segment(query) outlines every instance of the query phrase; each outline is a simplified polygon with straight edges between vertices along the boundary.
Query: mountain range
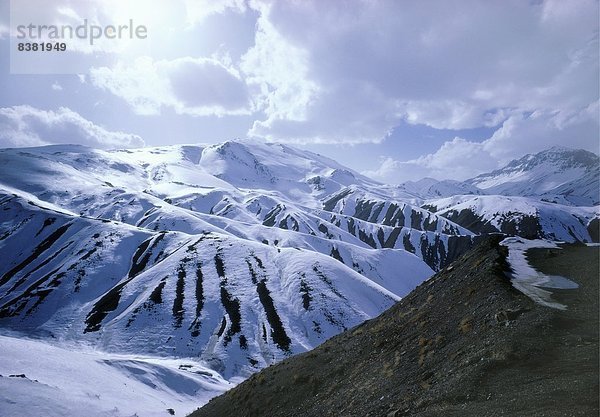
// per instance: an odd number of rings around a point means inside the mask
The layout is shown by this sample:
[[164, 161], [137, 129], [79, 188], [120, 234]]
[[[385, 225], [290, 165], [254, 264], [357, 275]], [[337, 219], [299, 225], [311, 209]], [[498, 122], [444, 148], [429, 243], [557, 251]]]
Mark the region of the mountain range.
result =
[[598, 156], [587, 151], [555, 148], [517, 160], [500, 169], [463, 182], [426, 180], [393, 186], [381, 184], [318, 154], [283, 145], [230, 141], [214, 145], [178, 145], [152, 148], [104, 151], [71, 145], [0, 150], [0, 253], [5, 261], [0, 264], [0, 325], [4, 331], [43, 341], [83, 344], [111, 354], [152, 355], [161, 358], [196, 358], [207, 377], [236, 382], [287, 357], [313, 349], [331, 337], [380, 314], [491, 233], [574, 242], [598, 242], [599, 217]]

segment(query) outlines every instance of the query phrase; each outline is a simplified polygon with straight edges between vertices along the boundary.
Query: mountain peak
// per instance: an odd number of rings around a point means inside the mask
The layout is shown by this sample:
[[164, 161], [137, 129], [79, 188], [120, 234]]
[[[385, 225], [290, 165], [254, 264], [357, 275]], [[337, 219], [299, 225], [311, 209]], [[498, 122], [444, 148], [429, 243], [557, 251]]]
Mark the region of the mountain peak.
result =
[[466, 181], [490, 194], [533, 196], [541, 196], [548, 201], [579, 205], [597, 205], [600, 201], [598, 194], [599, 185], [600, 161], [599, 156], [589, 151], [560, 146], [556, 146], [534, 154], [528, 154], [518, 159], [513, 160], [503, 167], [489, 173], [485, 173]]
[[553, 147], [534, 154], [528, 154], [519, 159], [511, 161], [506, 167], [501, 169], [501, 171], [509, 167], [518, 167], [524, 170], [529, 170], [541, 164], [548, 163], [555, 165], [559, 168], [563, 169], [571, 167], [582, 167], [588, 169], [595, 169], [600, 163], [600, 158], [592, 152], [581, 149], [575, 149], [562, 146], [553, 146]]

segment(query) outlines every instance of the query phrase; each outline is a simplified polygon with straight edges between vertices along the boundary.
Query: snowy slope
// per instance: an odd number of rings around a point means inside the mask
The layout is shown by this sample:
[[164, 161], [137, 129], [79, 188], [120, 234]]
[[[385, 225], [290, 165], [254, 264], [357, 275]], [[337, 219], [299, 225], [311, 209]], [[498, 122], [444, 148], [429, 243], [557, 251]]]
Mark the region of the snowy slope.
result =
[[0, 151], [0, 253], [10, 261], [0, 265], [0, 325], [32, 334], [88, 343], [107, 351], [199, 357], [226, 378], [245, 376], [286, 356], [308, 350], [343, 330], [378, 314], [456, 256], [460, 250], [449, 249], [448, 238], [461, 238], [460, 251], [472, 245], [467, 231], [440, 218], [441, 227], [431, 227], [437, 217], [417, 207], [402, 205], [406, 214], [417, 213], [427, 220], [390, 223], [382, 219], [365, 219], [325, 207], [333, 195], [351, 187], [382, 196], [382, 186], [321, 156], [277, 145], [251, 145], [229, 141], [219, 146], [177, 146], [108, 152], [67, 145]]
[[[15, 189], [32, 193], [41, 199], [84, 216], [114, 220], [154, 231], [177, 231], [193, 234], [209, 231], [227, 234], [264, 243], [316, 250], [329, 255], [337, 249], [331, 241], [339, 240], [360, 248], [388, 247], [408, 250], [423, 258], [423, 252], [440, 250], [438, 241], [445, 241], [447, 235], [456, 235], [459, 228], [442, 218], [438, 230], [429, 227], [438, 221], [435, 216], [398, 199], [395, 188], [381, 185], [318, 155], [284, 146], [268, 144], [251, 145], [234, 142], [219, 145], [203, 146], [178, 146], [106, 152], [71, 146], [56, 146], [0, 151], [0, 182]], [[331, 200], [350, 193], [356, 198], [383, 201], [404, 207], [409, 220], [401, 224], [372, 221], [368, 224], [358, 221], [353, 234], [345, 224], [338, 225], [340, 218], [330, 214], [335, 207], [331, 205]], [[407, 245], [395, 238], [399, 231], [402, 227], [402, 236], [409, 236], [412, 243]], [[435, 269], [443, 266], [439, 260], [425, 259], [429, 266]], [[413, 213], [426, 219], [424, 224], [410, 220]], [[343, 216], [354, 215], [345, 211]]]
[[[7, 261], [0, 264], [0, 326], [46, 340], [60, 340], [75, 346], [82, 343], [110, 354], [158, 356], [163, 358], [190, 357], [219, 377], [233, 382], [288, 356], [311, 349], [337, 333], [379, 314], [432, 274], [454, 254], [441, 253], [446, 230], [425, 230], [423, 223], [386, 225], [357, 217], [352, 233], [336, 221], [353, 216], [325, 210], [325, 200], [351, 186], [380, 193], [383, 186], [320, 156], [286, 147], [229, 142], [210, 146], [178, 146], [107, 152], [69, 145], [0, 150], [0, 253]], [[406, 212], [425, 210], [406, 206]], [[454, 234], [459, 228], [453, 225], [447, 229]], [[218, 391], [210, 390], [202, 395], [213, 396]], [[467, 236], [463, 249], [472, 244]], [[62, 414], [76, 413], [77, 407]]]
[[598, 226], [600, 207], [574, 207], [540, 201], [534, 199], [523, 197], [491, 196], [456, 196], [443, 199], [429, 201], [426, 206], [440, 215], [456, 222], [478, 233], [490, 233], [499, 232], [524, 237], [528, 239], [545, 239], [569, 242], [591, 242], [597, 240], [597, 235], [594, 231]]
[[3, 326], [33, 334], [85, 341], [111, 351], [184, 356], [198, 355], [227, 377], [246, 375], [256, 367], [265, 366], [290, 354], [307, 350], [345, 329], [377, 314], [433, 273], [420, 259], [405, 251], [355, 250], [353, 258], [347, 251], [339, 250], [349, 261], [372, 274], [370, 279], [328, 255], [300, 249], [282, 248], [211, 232], [195, 235], [178, 232], [154, 232], [110, 221], [74, 217], [47, 209], [40, 203], [7, 194], [1, 201], [0, 223], [5, 231], [0, 237], [0, 252], [11, 254], [9, 262], [0, 265], [0, 316]]
[[464, 181], [438, 180], [431, 178], [424, 178], [418, 181], [408, 181], [397, 186], [395, 191], [398, 196], [410, 199], [413, 204], [422, 204], [427, 200], [451, 197], [457, 195], [486, 195], [527, 196], [543, 201], [575, 206], [592, 206], [600, 204], [600, 158], [596, 154], [583, 150], [576, 150], [563, 147], [554, 147], [536, 154], [529, 154], [510, 162], [501, 168]]
[[546, 201], [579, 206], [591, 206], [600, 204], [600, 158], [595, 154], [587, 151], [558, 147], [554, 147], [545, 151], [534, 154], [529, 154], [517, 160], [512, 161], [504, 167], [489, 173], [480, 175], [465, 182], [483, 190], [488, 194], [496, 194], [518, 196], [538, 196]]
[[215, 372], [199, 364], [197, 360], [189, 358], [169, 359], [136, 355], [120, 355], [110, 354], [77, 345], [54, 346], [39, 340], [32, 340], [19, 337], [0, 335], [0, 412], [3, 417], [38, 416], [50, 417], [77, 416], [99, 417], [122, 416], [167, 417], [171, 408], [177, 415], [185, 415], [235, 385], [224, 380]]

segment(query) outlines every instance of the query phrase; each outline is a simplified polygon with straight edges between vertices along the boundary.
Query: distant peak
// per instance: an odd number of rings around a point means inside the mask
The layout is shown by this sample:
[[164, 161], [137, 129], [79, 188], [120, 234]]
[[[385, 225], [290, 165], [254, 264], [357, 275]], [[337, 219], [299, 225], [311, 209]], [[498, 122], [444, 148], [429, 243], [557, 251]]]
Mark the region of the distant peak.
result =
[[518, 159], [514, 159], [499, 171], [518, 167], [521, 169], [528, 170], [540, 164], [546, 164], [559, 165], [564, 168], [571, 167], [579, 167], [592, 168], [600, 163], [600, 159], [595, 153], [581, 149], [575, 149], [563, 146], [555, 146], [536, 153], [528, 154]]
[[571, 152], [576, 151], [576, 149], [564, 146], [559, 145], [555, 145], [550, 148], [545, 150], [539, 153], [558, 153]]

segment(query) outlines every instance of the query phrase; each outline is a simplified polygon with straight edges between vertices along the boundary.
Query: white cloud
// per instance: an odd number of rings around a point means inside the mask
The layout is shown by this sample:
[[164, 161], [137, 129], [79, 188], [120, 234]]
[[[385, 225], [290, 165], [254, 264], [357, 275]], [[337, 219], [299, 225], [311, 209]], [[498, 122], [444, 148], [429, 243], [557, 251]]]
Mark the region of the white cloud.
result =
[[[248, 135], [259, 139], [288, 142], [357, 143], [385, 141], [395, 127], [398, 135], [405, 123], [426, 125], [435, 129], [459, 129], [501, 126], [490, 138], [479, 138], [480, 143], [455, 139], [429, 155], [409, 161], [383, 160], [384, 165], [372, 174], [383, 176], [397, 168], [405, 173], [460, 178], [483, 167], [481, 161], [492, 166], [522, 154], [561, 144], [592, 149], [598, 143], [598, 2], [594, 0], [563, 0], [486, 2], [482, 0], [400, 2], [395, 0], [357, 1], [350, 6], [336, 1], [201, 0], [159, 1], [158, 13], [143, 0], [128, 2], [113, 0], [98, 8], [98, 16], [120, 21], [131, 14], [159, 22], [149, 56], [135, 59], [133, 55], [118, 55], [117, 64], [93, 69], [87, 81], [123, 99], [138, 114], [157, 115], [165, 110], [189, 116], [212, 116], [251, 115]], [[228, 18], [234, 25], [217, 48], [197, 34], [208, 36]], [[257, 17], [253, 46], [246, 51], [249, 33]], [[71, 17], [64, 7], [63, 21], [92, 12], [85, 8]], [[61, 4], [75, 9], [76, 0], [59, 0]], [[173, 25], [186, 20], [187, 26]], [[410, 138], [402, 137], [403, 143], [410, 143]], [[168, 42], [178, 39], [177, 47]], [[184, 123], [198, 123], [184, 118]]]
[[[402, 162], [389, 157], [381, 157], [379, 167], [375, 170], [371, 170], [363, 171], [362, 174], [379, 181], [390, 184], [398, 184], [405, 181], [420, 179], [429, 175], [429, 171], [424, 167], [411, 161]], [[411, 175], [407, 175], [405, 171], [412, 168]]]
[[356, 2], [351, 9], [338, 2], [307, 1], [297, 2], [258, 3], [261, 14], [254, 48], [245, 56], [242, 65], [243, 72], [262, 86], [259, 97], [265, 98], [264, 118], [255, 122], [250, 134], [270, 139], [289, 141], [345, 142], [380, 141], [402, 121], [430, 126], [437, 129], [459, 129], [498, 125], [511, 116], [539, 110], [547, 112], [573, 112], [598, 100], [598, 44], [597, 25], [598, 3], [592, 0], [572, 1], [566, 7], [563, 2], [486, 2], [473, 0], [457, 2], [400, 2], [392, 0], [373, 2]]
[[272, 138], [269, 132], [272, 127], [283, 120], [293, 123], [305, 121], [307, 117], [307, 108], [318, 92], [316, 84], [309, 80], [307, 76], [307, 52], [285, 41], [268, 20], [270, 7], [262, 5], [260, 9], [262, 14], [257, 23], [257, 29], [255, 39], [255, 44], [242, 58], [240, 67], [247, 82], [252, 88], [254, 102], [257, 109], [263, 111], [267, 116], [266, 120], [255, 122], [249, 133], [253, 136]]
[[428, 177], [439, 179], [450, 179], [463, 180], [495, 169], [527, 153], [536, 153], [554, 146], [564, 146], [584, 149], [598, 153], [600, 149], [599, 136], [599, 102], [597, 101], [578, 111], [536, 111], [526, 115], [520, 113], [510, 115], [490, 138], [480, 143], [469, 141], [459, 138], [444, 143], [436, 152], [409, 161], [400, 161], [387, 157], [383, 158], [378, 169], [364, 172], [365, 175], [384, 182], [396, 183]]
[[450, 141], [445, 142], [436, 152], [408, 161], [398, 161], [391, 158], [383, 158], [380, 167], [376, 170], [364, 172], [364, 174], [378, 180], [389, 183], [399, 183], [411, 180], [416, 180], [426, 177], [430, 177], [438, 179], [450, 179], [463, 180], [474, 176], [482, 172], [493, 170], [498, 167], [498, 160], [487, 151], [484, 144], [470, 141], [457, 137]]
[[62, 107], [55, 111], [47, 111], [28, 106], [14, 106], [10, 107], [0, 108], [0, 147], [16, 147], [35, 146], [51, 144], [78, 144], [100, 148], [116, 148], [139, 147], [144, 145], [143, 140], [137, 135], [116, 131], [110, 131], [86, 119], [70, 109]]
[[63, 88], [58, 82], [54, 82], [51, 86], [52, 90], [57, 91], [62, 91], [63, 89]]
[[597, 153], [599, 149], [599, 105], [597, 100], [582, 109], [574, 110], [558, 110], [552, 111], [538, 110], [528, 115], [519, 114], [510, 116], [492, 136], [482, 144], [487, 151], [501, 162], [505, 162], [527, 153], [538, 152], [553, 146], [566, 146], [574, 148], [582, 148]]
[[223, 13], [227, 10], [233, 10], [238, 12], [242, 12], [246, 11], [246, 0], [184, 0], [186, 11], [186, 19], [188, 24], [191, 25], [203, 22], [210, 15]]
[[93, 68], [90, 73], [91, 82], [96, 86], [107, 90], [125, 100], [137, 114], [148, 115], [159, 114], [162, 107], [171, 107], [178, 113], [196, 116], [248, 114], [250, 106], [246, 84], [241, 78], [237, 70], [214, 58], [196, 58], [186, 57], [173, 60], [160, 60], [156, 61], [149, 57], [140, 57], [131, 66], [120, 62], [113, 67]]

